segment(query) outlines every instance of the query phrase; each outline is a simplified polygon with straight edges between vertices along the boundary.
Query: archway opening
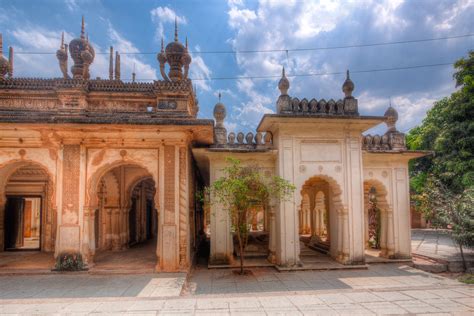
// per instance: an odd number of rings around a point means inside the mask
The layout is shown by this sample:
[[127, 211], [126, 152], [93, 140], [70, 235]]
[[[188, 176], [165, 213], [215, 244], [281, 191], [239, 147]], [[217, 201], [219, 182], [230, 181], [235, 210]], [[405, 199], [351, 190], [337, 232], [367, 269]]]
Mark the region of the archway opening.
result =
[[9, 164], [0, 168], [0, 252], [4, 252], [0, 257], [5, 259], [0, 261], [0, 267], [18, 269], [29, 268], [34, 269], [43, 268], [50, 269], [54, 263], [53, 253], [55, 248], [56, 226], [56, 212], [54, 202], [54, 187], [51, 176], [43, 166], [33, 162], [23, 161]]
[[153, 271], [156, 264], [156, 253], [158, 229], [158, 217], [155, 205], [156, 188], [155, 181], [146, 169], [138, 165], [128, 164], [115, 167], [105, 172], [98, 181], [97, 196], [97, 205], [94, 218], [95, 269], [118, 270], [134, 270], [139, 269]]
[[391, 244], [391, 240], [388, 235], [388, 215], [387, 192], [384, 186], [380, 182], [373, 180], [368, 180], [364, 182], [364, 234], [366, 259], [368, 262], [372, 261], [376, 261], [378, 257], [389, 257], [389, 248], [394, 248]]
[[331, 259], [340, 260], [342, 248], [339, 233], [341, 221], [338, 215], [342, 207], [340, 199], [340, 190], [338, 185], [331, 179], [316, 176], [311, 178], [304, 183], [300, 192], [301, 196], [301, 201], [298, 209], [299, 225], [300, 247], [300, 259], [303, 265], [312, 265], [331, 262]]

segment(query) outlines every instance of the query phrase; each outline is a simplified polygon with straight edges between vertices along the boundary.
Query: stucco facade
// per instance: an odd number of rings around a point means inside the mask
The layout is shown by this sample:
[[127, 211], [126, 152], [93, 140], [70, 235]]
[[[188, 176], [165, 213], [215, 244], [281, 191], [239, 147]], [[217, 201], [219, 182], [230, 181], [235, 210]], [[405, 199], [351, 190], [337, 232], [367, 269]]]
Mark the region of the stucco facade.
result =
[[[89, 73], [96, 52], [84, 35], [84, 22], [79, 37], [66, 45], [62, 39], [57, 55], [62, 78], [42, 79], [13, 77], [13, 49], [8, 60], [0, 55], [0, 252], [24, 248], [23, 202], [26, 197], [38, 197], [41, 202], [38, 224], [41, 228], [38, 250], [57, 256], [64, 253], [80, 253], [90, 268], [98, 251], [122, 251], [148, 239], [155, 239], [156, 271], [187, 271], [192, 264], [198, 241], [204, 229], [210, 234], [210, 263], [233, 262], [234, 255], [230, 221], [225, 212], [213, 203], [210, 216], [206, 220], [195, 192], [220, 177], [227, 157], [232, 156], [260, 168], [268, 175], [280, 175], [297, 187], [294, 197], [284, 202], [275, 201], [268, 214], [260, 214], [253, 224], [264, 247], [255, 249], [271, 263], [281, 266], [301, 266], [300, 249], [302, 235], [309, 236], [309, 242], [327, 248], [328, 255], [343, 264], [364, 263], [364, 251], [369, 240], [368, 195], [375, 189], [381, 216], [381, 255], [390, 258], [410, 258], [410, 229], [408, 161], [423, 154], [406, 151], [404, 136], [395, 129], [396, 113], [391, 107], [383, 117], [359, 116], [357, 100], [351, 95], [355, 87], [348, 77], [343, 87], [345, 98], [338, 101], [299, 100], [288, 96], [289, 82], [283, 72], [279, 85], [281, 95], [277, 101], [276, 113], [263, 116], [255, 134], [227, 134], [224, 124], [225, 106], [220, 103], [215, 106], [215, 120], [197, 119], [198, 103], [188, 73], [191, 62], [186, 46], [179, 42], [176, 29], [175, 40], [162, 48], [157, 57], [163, 79], [149, 83], [125, 82], [120, 79], [120, 54], [111, 48], [108, 79], [91, 79]], [[384, 136], [362, 136], [364, 131], [383, 122], [387, 122], [388, 130]], [[71, 58], [74, 62], [69, 75], [68, 62]]]

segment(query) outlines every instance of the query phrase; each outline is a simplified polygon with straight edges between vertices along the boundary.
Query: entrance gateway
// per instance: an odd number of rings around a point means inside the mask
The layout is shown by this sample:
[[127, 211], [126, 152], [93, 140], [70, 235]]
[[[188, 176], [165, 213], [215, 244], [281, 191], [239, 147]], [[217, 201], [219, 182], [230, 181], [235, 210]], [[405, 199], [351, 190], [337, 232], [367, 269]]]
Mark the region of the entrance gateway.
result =
[[[219, 102], [214, 109], [214, 120], [197, 118], [199, 108], [195, 90], [188, 76], [192, 61], [187, 46], [180, 43], [176, 24], [174, 41], [162, 46], [157, 58], [162, 79], [151, 82], [121, 80], [120, 53], [110, 48], [109, 73], [103, 78], [91, 79], [90, 71], [94, 66], [95, 50], [86, 37], [83, 20], [80, 36], [67, 44], [58, 38], [58, 78], [15, 78], [12, 47], [8, 59], [0, 55], [0, 250], [0, 256], [11, 251], [34, 250], [55, 258], [64, 253], [81, 254], [88, 267], [99, 266], [115, 255], [130, 252], [135, 256], [148, 258], [147, 264], [156, 271], [188, 271], [203, 236], [210, 237], [210, 264], [231, 264], [234, 259], [234, 248], [229, 219], [225, 212], [212, 203], [208, 213], [196, 198], [196, 192], [220, 177], [227, 157], [232, 156], [247, 164], [257, 165], [267, 176], [280, 175], [298, 188], [290, 200], [283, 202], [274, 201], [268, 213], [255, 209], [248, 255], [281, 267], [304, 266], [302, 252], [315, 251], [344, 264], [364, 263], [366, 249], [377, 249], [379, 256], [390, 258], [410, 258], [410, 229], [408, 161], [426, 153], [406, 150], [404, 134], [396, 130], [397, 112], [390, 106], [383, 117], [359, 115], [358, 100], [352, 95], [355, 86], [348, 74], [342, 88], [344, 95], [341, 100], [301, 99], [288, 95], [290, 84], [284, 71], [278, 85], [280, 93], [274, 114], [264, 115], [255, 133], [228, 132], [225, 127], [226, 106]], [[376, 247], [372, 232], [374, 195], [380, 217]], [[384, 122], [389, 126], [385, 135], [364, 136], [363, 132]]]

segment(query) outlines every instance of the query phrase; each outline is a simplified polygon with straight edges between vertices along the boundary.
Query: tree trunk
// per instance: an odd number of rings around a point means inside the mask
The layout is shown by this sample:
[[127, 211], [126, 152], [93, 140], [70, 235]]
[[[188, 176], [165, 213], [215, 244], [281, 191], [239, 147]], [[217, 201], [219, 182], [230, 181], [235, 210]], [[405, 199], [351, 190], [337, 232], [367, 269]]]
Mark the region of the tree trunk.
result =
[[463, 264], [464, 272], [467, 270], [467, 266], [464, 255], [463, 250], [462, 244], [460, 242], [459, 245], [462, 260]]
[[243, 243], [240, 228], [239, 226], [239, 230], [237, 234], [239, 245], [240, 264], [240, 273], [242, 276], [244, 272], [243, 268], [244, 264], [243, 251]]

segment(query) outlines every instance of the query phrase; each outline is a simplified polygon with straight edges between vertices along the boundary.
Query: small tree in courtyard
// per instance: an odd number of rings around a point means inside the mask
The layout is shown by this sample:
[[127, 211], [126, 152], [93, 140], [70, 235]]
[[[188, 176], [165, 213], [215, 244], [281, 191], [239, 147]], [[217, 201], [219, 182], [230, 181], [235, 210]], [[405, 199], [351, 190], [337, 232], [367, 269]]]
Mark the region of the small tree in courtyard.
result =
[[467, 269], [463, 248], [470, 248], [474, 247], [474, 188], [467, 188], [461, 193], [457, 194], [448, 189], [441, 181], [437, 180], [429, 179], [422, 194], [415, 196], [421, 210], [424, 214], [431, 222], [434, 227], [441, 228], [451, 228], [451, 235], [454, 240], [459, 246], [460, 251], [463, 263], [464, 270]]
[[289, 198], [296, 188], [287, 181], [277, 176], [266, 176], [254, 166], [243, 166], [239, 160], [231, 158], [227, 158], [228, 166], [223, 169], [224, 176], [220, 178], [210, 186], [206, 188], [206, 194], [213, 203], [222, 207], [230, 215], [233, 230], [237, 238], [239, 247], [238, 251], [240, 258], [240, 274], [244, 274], [244, 251], [247, 244], [250, 228], [253, 210], [257, 207], [262, 207], [264, 212], [268, 211], [272, 199], [279, 200], [283, 200]]

